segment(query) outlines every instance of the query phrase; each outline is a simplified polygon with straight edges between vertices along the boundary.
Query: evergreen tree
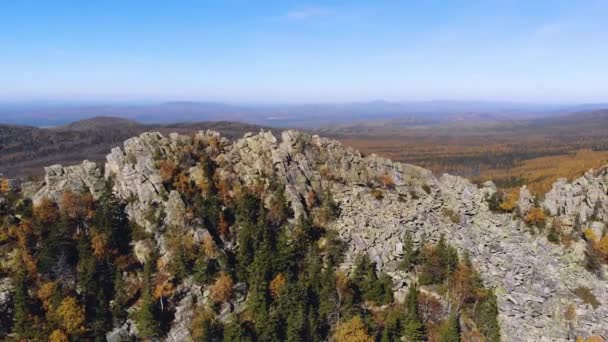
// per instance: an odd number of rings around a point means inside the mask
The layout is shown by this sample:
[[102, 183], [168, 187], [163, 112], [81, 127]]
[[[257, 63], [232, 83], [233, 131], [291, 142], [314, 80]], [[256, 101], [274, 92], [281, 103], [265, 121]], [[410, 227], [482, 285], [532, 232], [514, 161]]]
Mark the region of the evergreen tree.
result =
[[423, 341], [425, 338], [425, 331], [424, 326], [420, 317], [418, 306], [418, 291], [416, 285], [412, 284], [409, 288], [405, 303], [406, 309], [405, 316], [403, 320], [403, 334], [406, 339], [413, 342], [419, 341]]
[[144, 265], [144, 269], [143, 273], [144, 279], [144, 284], [142, 289], [141, 302], [139, 309], [136, 314], [136, 322], [138, 331], [140, 337], [148, 338], [157, 336], [159, 327], [158, 323], [154, 314], [154, 305], [151, 293], [152, 260], [148, 260]]
[[16, 277], [15, 286], [14, 301], [13, 332], [17, 334], [20, 337], [24, 337], [28, 330], [28, 321], [29, 323], [28, 314], [28, 306], [27, 285], [25, 273], [24, 271], [20, 271]]
[[498, 321], [498, 311], [497, 300], [493, 290], [489, 290], [485, 300], [481, 302], [475, 313], [475, 320], [477, 325], [485, 337], [487, 341], [500, 341], [500, 327]]
[[403, 260], [401, 264], [402, 269], [407, 272], [411, 271], [414, 266], [417, 262], [417, 252], [414, 248], [414, 243], [411, 234], [407, 233], [405, 237], [404, 245], [403, 250]]
[[439, 339], [440, 342], [461, 342], [460, 330], [459, 315], [457, 314], [451, 314], [440, 330], [440, 334]]

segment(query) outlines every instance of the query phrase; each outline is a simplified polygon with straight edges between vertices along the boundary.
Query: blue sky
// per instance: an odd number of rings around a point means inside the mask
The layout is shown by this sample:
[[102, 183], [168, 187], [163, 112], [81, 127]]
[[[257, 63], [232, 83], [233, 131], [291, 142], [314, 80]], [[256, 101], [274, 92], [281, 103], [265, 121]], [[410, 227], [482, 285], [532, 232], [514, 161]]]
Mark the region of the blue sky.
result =
[[0, 100], [168, 100], [195, 100], [241, 102], [325, 102], [385, 100], [491, 100], [533, 102], [600, 102], [608, 100], [608, 0], [576, 0], [380, 1], [326, 1], [322, 2], [221, 0], [213, 1], [95, 0], [83, 1], [21, 1], [0, 1]]

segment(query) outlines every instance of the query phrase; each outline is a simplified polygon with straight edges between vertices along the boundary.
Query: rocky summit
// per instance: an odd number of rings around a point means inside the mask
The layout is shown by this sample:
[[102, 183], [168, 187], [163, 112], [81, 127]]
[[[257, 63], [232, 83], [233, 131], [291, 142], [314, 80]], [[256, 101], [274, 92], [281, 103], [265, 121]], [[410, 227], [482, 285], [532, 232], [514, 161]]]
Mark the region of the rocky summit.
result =
[[[211, 157], [217, 166], [215, 173], [216, 181], [230, 184], [231, 193], [243, 187], [270, 188], [272, 178], [284, 188], [284, 200], [293, 214], [292, 225], [301, 217], [316, 217], [313, 207], [314, 195], [330, 191], [338, 209], [337, 215], [327, 222], [328, 229], [334, 230], [345, 244], [345, 253], [340, 268], [347, 273], [352, 271], [357, 256], [365, 252], [379, 270], [390, 276], [396, 302], [404, 302], [410, 286], [416, 283], [416, 274], [400, 267], [407, 236], [413, 237], [414, 244], [420, 247], [423, 241], [437, 242], [442, 236], [462, 253], [467, 253], [486, 287], [494, 289], [497, 299], [501, 336], [504, 341], [570, 341], [595, 335], [608, 337], [608, 282], [602, 278], [604, 265], [594, 272], [588, 270], [588, 243], [583, 239], [573, 239], [566, 244], [550, 241], [544, 232], [557, 230], [564, 236], [574, 231], [593, 231], [598, 242], [605, 232], [608, 215], [608, 169], [591, 172], [571, 182], [564, 179], [557, 182], [543, 200], [534, 198], [523, 187], [513, 208], [502, 210], [491, 205], [499, 192], [492, 183], [473, 184], [466, 179], [446, 174], [439, 177], [421, 167], [392, 161], [375, 155], [366, 156], [333, 140], [289, 130], [276, 137], [270, 132], [250, 133], [232, 142], [212, 131], [203, 131], [191, 136], [173, 134], [145, 133], [125, 141], [123, 148], [114, 148], [107, 156], [103, 169], [90, 162], [68, 167], [52, 166], [45, 169], [46, 175], [42, 183], [24, 185], [24, 190], [37, 204], [44, 198], [60, 199], [62, 191], [87, 192], [95, 199], [100, 197], [106, 184], [110, 184], [112, 192], [125, 204], [128, 217], [153, 237], [151, 246], [139, 241], [133, 247], [138, 258], [144, 263], [151, 248], [157, 248], [160, 262], [169, 263], [174, 256], [169, 247], [169, 232], [174, 226], [201, 242], [209, 232], [202, 221], [193, 219], [182, 197], [183, 188], [166, 186], [167, 169], [159, 161], [187, 165], [185, 184], [199, 184], [207, 171], [204, 163], [183, 153], [184, 150], [199, 150]], [[175, 305], [174, 318], [164, 338], [168, 341], [191, 340], [189, 328], [195, 306], [209, 299], [209, 288], [185, 277], [176, 287], [172, 300]], [[230, 303], [220, 308], [220, 319], [227, 321], [232, 313], [242, 313], [247, 290], [243, 283], [237, 283]], [[130, 317], [107, 334], [108, 341], [117, 341], [139, 334]], [[544, 217], [544, 231], [532, 228], [535, 210]], [[234, 242], [227, 242], [220, 247], [231, 251], [242, 247]], [[0, 291], [0, 301], [7, 297]]]

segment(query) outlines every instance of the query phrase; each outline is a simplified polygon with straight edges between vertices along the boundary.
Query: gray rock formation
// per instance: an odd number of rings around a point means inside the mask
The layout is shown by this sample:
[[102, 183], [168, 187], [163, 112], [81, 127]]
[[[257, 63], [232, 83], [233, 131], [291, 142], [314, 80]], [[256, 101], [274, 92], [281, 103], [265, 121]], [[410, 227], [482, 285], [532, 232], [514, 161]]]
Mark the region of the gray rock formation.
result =
[[552, 216], [567, 217], [578, 222], [581, 225], [591, 220], [608, 221], [608, 166], [595, 172], [591, 171], [587, 172], [584, 176], [577, 179], [570, 183], [565, 179], [559, 179], [545, 196], [543, 204], [544, 208], [548, 210]]
[[[79, 193], [90, 192], [94, 199], [99, 197], [105, 186], [105, 182], [98, 167], [92, 162], [85, 160], [82, 164], [78, 165], [64, 167], [60, 165], [56, 165], [45, 167], [45, 174], [44, 181], [38, 185], [38, 189], [32, 197], [34, 205], [38, 204], [44, 197], [55, 201], [59, 200], [63, 192], [67, 190]], [[32, 193], [36, 185], [31, 183], [25, 185], [26, 192]]]

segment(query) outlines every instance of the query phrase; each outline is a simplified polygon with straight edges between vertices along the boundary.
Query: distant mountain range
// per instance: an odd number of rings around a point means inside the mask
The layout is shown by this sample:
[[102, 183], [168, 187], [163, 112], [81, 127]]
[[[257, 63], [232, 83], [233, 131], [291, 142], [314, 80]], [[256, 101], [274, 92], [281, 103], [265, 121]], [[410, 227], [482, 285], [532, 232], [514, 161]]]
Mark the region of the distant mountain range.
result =
[[[17, 125], [0, 125], [0, 172], [8, 176], [40, 175], [44, 166], [56, 163], [69, 164], [84, 160], [101, 161], [112, 147], [119, 146], [125, 140], [146, 131], [175, 132], [187, 134], [207, 129], [212, 129], [231, 139], [240, 137], [247, 132], [257, 132], [262, 129], [271, 130], [278, 134], [279, 129], [270, 126], [230, 121], [187, 122], [150, 124], [118, 117], [101, 116], [82, 120], [51, 128]], [[445, 143], [444, 138], [458, 136], [463, 140], [473, 142], [479, 136], [509, 137], [506, 142], [522, 140], [534, 136], [543, 136], [547, 142], [564, 140], [573, 141], [588, 140], [593, 148], [603, 149], [608, 135], [608, 110], [597, 110], [550, 116], [527, 118], [522, 114], [521, 118], [516, 120], [496, 119], [489, 114], [453, 116], [447, 115], [440, 120], [401, 117], [383, 120], [366, 118], [363, 113], [360, 121], [340, 124], [327, 125], [317, 128], [308, 128], [307, 131], [346, 140], [358, 139], [364, 137], [384, 140], [388, 137], [415, 142], [427, 141], [430, 134], [440, 140], [432, 143]], [[284, 121], [284, 125], [293, 123], [295, 127], [306, 122]], [[172, 118], [178, 121], [181, 116], [166, 114], [165, 119]], [[189, 107], [184, 103], [181, 108]], [[213, 119], [220, 120], [219, 115]]]
[[369, 102], [324, 104], [278, 105], [245, 105], [205, 102], [169, 102], [157, 104], [54, 104], [26, 103], [0, 104], [0, 123], [41, 127], [59, 126], [75, 121], [100, 116], [112, 116], [125, 118], [148, 124], [164, 124], [174, 122], [237, 121], [267, 126], [282, 127], [316, 128], [329, 125], [362, 122], [374, 120], [396, 120], [407, 125], [424, 125], [455, 121], [476, 122], [504, 121], [544, 117], [560, 114], [567, 114], [585, 110], [608, 109], [608, 104], [565, 105], [470, 101], [435, 101], [401, 102], [373, 101]]

